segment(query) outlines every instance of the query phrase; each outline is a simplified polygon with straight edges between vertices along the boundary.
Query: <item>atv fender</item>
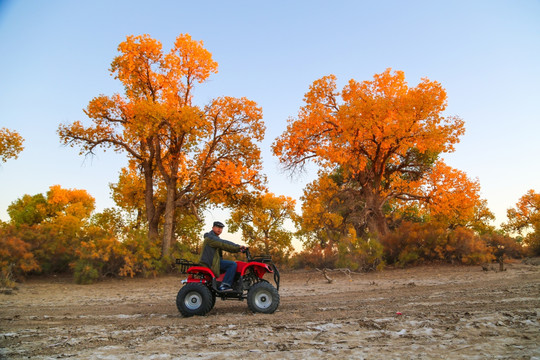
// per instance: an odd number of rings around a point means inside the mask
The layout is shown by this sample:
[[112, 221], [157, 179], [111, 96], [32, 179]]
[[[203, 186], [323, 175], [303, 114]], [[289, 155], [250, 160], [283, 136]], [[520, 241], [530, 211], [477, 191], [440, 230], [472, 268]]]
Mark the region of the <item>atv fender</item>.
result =
[[[203, 266], [194, 266], [187, 269], [186, 273], [189, 275], [187, 281], [188, 283], [199, 282], [211, 282], [214, 277], [215, 279], [215, 276], [211, 269], [208, 268]], [[205, 280], [202, 280], [202, 279], [200, 275], [203, 275]], [[199, 276], [195, 276], [195, 275], [199, 275]]]
[[253, 268], [254, 271], [256, 275], [260, 278], [261, 278], [265, 275], [264, 274], [268, 272], [273, 273], [273, 271], [269, 265], [267, 264], [256, 262], [250, 262], [245, 265], [241, 271], [241, 275], [242, 277], [249, 268]]
[[279, 290], [280, 276], [279, 272], [273, 263], [269, 264], [258, 262], [250, 262], [245, 265], [241, 272], [242, 277], [248, 269], [252, 268], [257, 277], [262, 279], [266, 273], [274, 273], [274, 281], [276, 284], [277, 290]]
[[200, 266], [195, 266], [190, 268], [187, 271], [188, 274], [196, 274], [200, 273], [211, 276], [213, 279], [215, 276], [211, 269], [206, 267]]

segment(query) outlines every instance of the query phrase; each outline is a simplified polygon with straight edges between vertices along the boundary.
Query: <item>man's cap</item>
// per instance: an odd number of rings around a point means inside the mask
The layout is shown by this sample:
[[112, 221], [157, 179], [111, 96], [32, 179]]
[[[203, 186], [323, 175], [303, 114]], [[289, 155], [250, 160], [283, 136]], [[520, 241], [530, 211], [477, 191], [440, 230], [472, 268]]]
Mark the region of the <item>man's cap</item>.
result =
[[218, 221], [216, 221], [213, 223], [213, 227], [217, 227], [224, 228], [225, 226], [222, 222]]

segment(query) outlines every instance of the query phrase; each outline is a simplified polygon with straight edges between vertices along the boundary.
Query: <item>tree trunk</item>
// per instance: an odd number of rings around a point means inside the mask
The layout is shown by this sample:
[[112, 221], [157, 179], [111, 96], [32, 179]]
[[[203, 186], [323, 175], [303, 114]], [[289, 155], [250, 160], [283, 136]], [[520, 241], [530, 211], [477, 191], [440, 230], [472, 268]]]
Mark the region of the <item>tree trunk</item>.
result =
[[143, 169], [145, 181], [145, 200], [146, 214], [148, 226], [148, 238], [151, 243], [156, 242], [158, 238], [158, 234], [159, 218], [160, 215], [154, 203], [153, 175], [152, 164], [148, 163], [143, 164]]
[[175, 203], [176, 197], [176, 182], [173, 184], [167, 184], [167, 195], [165, 208], [164, 221], [163, 237], [162, 246], [162, 258], [167, 258], [170, 254], [170, 250], [174, 237], [174, 231], [175, 209], [176, 207]]
[[165, 163], [163, 162], [161, 146], [160, 142], [158, 140], [155, 145], [156, 161], [157, 167], [161, 174], [166, 186], [166, 199], [164, 211], [164, 219], [162, 245], [162, 250], [161, 259], [169, 258], [171, 245], [174, 237], [174, 227], [177, 193], [177, 189], [179, 165], [179, 161], [180, 151], [178, 147], [170, 145], [168, 149], [172, 157]]
[[497, 260], [498, 260], [499, 264], [499, 271], [501, 272], [505, 270], [504, 267], [504, 255], [500, 255], [502, 256], [499, 256]]
[[380, 197], [375, 194], [366, 194], [366, 206], [365, 210], [366, 214], [366, 222], [369, 232], [375, 234], [380, 237], [383, 237], [387, 235], [389, 230], [387, 225], [386, 218], [382, 209], [383, 205], [383, 201]]
[[154, 243], [158, 241], [159, 235], [159, 218], [158, 216], [154, 216], [151, 221], [148, 222], [148, 238], [151, 243]]
[[386, 218], [383, 212], [379, 210], [380, 211], [375, 211], [369, 216], [368, 221], [368, 227], [370, 231], [371, 232], [376, 234], [380, 237], [385, 237], [388, 233], [388, 226], [386, 222]]

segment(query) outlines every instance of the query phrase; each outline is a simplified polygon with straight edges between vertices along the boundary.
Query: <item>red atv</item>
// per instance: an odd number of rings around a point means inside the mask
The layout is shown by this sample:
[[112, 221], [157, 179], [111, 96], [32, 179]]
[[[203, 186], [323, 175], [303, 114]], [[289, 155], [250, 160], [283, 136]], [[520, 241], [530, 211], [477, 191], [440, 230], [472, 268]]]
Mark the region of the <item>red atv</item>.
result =
[[[264, 256], [252, 258], [247, 247], [245, 251], [247, 262], [236, 261], [237, 265], [236, 274], [232, 285], [233, 291], [222, 292], [218, 290], [225, 274], [216, 277], [210, 268], [184, 259], [175, 259], [182, 273], [188, 274], [188, 278], [181, 282], [185, 285], [179, 290], [176, 300], [177, 307], [181, 314], [186, 317], [197, 315], [203, 316], [213, 309], [217, 296], [223, 300], [234, 299], [242, 300], [247, 299], [248, 306], [251, 311], [269, 314], [273, 313], [278, 307], [280, 302], [279, 289], [280, 277], [279, 272], [269, 256]], [[272, 273], [276, 287], [263, 278], [266, 273]]]

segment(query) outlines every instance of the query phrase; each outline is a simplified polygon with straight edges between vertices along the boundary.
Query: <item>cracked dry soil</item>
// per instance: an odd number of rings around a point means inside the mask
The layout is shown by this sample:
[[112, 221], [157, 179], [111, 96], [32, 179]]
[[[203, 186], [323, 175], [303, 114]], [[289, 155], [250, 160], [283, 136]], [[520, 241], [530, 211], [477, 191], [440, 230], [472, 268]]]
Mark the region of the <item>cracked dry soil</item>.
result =
[[340, 273], [330, 273], [334, 281], [329, 283], [317, 272], [301, 271], [282, 273], [281, 302], [277, 312], [271, 315], [250, 313], [245, 301], [217, 301], [213, 310], [205, 317], [182, 318], [176, 309], [175, 300], [183, 274], [152, 279], [111, 279], [92, 285], [76, 285], [68, 278], [29, 279], [10, 295], [0, 294], [0, 359], [49, 359], [64, 358], [87, 359], [210, 359], [227, 357], [251, 359], [540, 359], [540, 267], [516, 262], [508, 265], [505, 272], [483, 271], [480, 266], [426, 266], [347, 276]]

